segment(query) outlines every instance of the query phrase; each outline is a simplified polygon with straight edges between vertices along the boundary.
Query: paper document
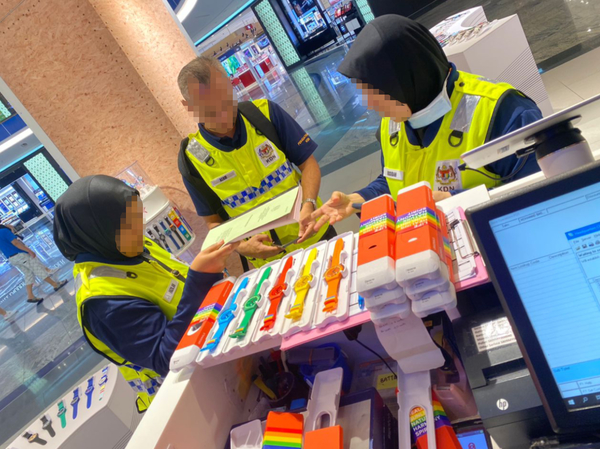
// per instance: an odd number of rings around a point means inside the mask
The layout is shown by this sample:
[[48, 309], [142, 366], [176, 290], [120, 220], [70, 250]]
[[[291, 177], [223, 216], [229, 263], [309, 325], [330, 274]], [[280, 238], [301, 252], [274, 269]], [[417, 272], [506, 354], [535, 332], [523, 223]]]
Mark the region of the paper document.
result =
[[302, 191], [300, 185], [239, 216], [231, 219], [224, 223], [210, 230], [203, 243], [202, 250], [222, 240], [226, 243], [235, 242], [262, 232], [267, 231], [282, 226], [288, 225], [299, 221], [300, 210], [302, 198]]

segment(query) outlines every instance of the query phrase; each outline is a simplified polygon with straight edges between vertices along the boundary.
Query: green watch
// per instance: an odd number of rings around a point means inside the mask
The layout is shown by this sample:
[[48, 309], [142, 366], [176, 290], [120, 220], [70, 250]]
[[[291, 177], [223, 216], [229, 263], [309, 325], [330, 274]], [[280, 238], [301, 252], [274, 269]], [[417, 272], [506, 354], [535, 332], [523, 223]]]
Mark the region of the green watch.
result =
[[258, 307], [258, 303], [261, 299], [260, 291], [263, 284], [269, 277], [272, 271], [272, 267], [267, 267], [257, 285], [253, 294], [244, 304], [243, 309], [245, 313], [244, 317], [240, 325], [230, 336], [230, 338], [242, 339], [246, 336], [248, 327]]
[[58, 402], [58, 412], [57, 416], [60, 418], [61, 422], [61, 427], [64, 428], [66, 427], [66, 414], [67, 410], [65, 406], [64, 405], [63, 401]]

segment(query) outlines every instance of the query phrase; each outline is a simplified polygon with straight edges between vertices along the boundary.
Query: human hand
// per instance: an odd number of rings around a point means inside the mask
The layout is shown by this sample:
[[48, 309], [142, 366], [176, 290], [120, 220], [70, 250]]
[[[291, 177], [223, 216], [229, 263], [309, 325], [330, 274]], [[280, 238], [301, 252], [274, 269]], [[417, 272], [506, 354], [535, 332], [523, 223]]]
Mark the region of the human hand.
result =
[[281, 247], [277, 246], [268, 245], [264, 243], [272, 243], [271, 238], [265, 234], [257, 234], [246, 241], [241, 243], [238, 252], [246, 257], [258, 259], [265, 259], [276, 255], [284, 251]]
[[318, 219], [318, 220], [314, 228], [319, 229], [326, 223], [329, 221], [330, 225], [340, 221], [359, 211], [352, 207], [352, 201], [350, 196], [338, 191], [334, 191], [331, 198], [312, 214], [312, 220]]
[[239, 246], [239, 242], [231, 243], [223, 246], [224, 241], [222, 239], [221, 241], [207, 248], [199, 253], [191, 263], [191, 269], [198, 272], [209, 273], [219, 273], [225, 270], [227, 257]]
[[312, 218], [312, 214], [314, 211], [314, 206], [311, 202], [306, 202], [303, 206], [300, 213], [299, 228], [299, 238], [297, 243], [301, 243], [310, 237], [315, 233], [315, 229], [316, 221]]
[[451, 197], [452, 195], [448, 192], [437, 191], [433, 191], [432, 193], [434, 201], [437, 202], [438, 202]]

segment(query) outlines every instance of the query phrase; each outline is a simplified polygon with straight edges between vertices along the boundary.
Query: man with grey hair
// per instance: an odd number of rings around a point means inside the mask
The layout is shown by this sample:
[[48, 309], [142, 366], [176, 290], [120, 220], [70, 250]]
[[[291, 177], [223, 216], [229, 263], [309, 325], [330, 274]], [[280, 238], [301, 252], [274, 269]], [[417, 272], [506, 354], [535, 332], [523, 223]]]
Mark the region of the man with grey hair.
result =
[[198, 123], [198, 131], [182, 141], [178, 164], [185, 185], [195, 205], [198, 215], [202, 216], [210, 229], [259, 205], [301, 183], [303, 196], [300, 223], [275, 229], [266, 234], [259, 234], [241, 243], [237, 251], [258, 267], [296, 249], [310, 246], [318, 241], [335, 235], [333, 228], [326, 226], [315, 233], [315, 222], [311, 217], [312, 212], [322, 204], [318, 196], [321, 179], [320, 167], [313, 155], [317, 145], [291, 116], [275, 103], [265, 100], [237, 103], [231, 82], [220, 62], [213, 58], [202, 56], [196, 58], [182, 68], [178, 77], [178, 84], [183, 98], [182, 103]]

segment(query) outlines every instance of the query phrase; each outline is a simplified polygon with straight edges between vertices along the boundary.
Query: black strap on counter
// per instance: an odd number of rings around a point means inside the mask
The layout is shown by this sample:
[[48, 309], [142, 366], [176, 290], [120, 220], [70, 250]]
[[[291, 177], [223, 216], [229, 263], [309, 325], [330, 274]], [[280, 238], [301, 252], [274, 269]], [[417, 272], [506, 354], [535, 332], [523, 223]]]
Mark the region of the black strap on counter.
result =
[[238, 108], [241, 114], [246, 118], [259, 134], [264, 136], [272, 142], [278, 149], [282, 150], [282, 144], [277, 131], [274, 125], [260, 110], [253, 102], [250, 101], [246, 102], [242, 102], [238, 104]]

